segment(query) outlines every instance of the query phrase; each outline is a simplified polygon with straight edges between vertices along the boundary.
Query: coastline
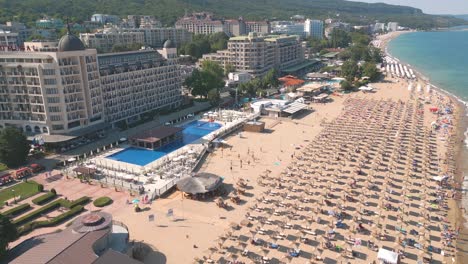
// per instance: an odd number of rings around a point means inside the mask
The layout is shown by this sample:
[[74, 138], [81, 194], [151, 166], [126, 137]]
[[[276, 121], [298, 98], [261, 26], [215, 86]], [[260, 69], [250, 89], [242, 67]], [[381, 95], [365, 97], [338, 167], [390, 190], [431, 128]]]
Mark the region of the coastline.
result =
[[417, 78], [430, 85], [433, 89], [439, 93], [447, 96], [455, 104], [454, 118], [455, 116], [454, 131], [452, 132], [453, 152], [453, 157], [455, 164], [454, 182], [453, 187], [456, 193], [454, 199], [450, 199], [448, 203], [449, 207], [448, 218], [451, 224], [459, 230], [459, 236], [456, 245], [455, 259], [454, 263], [459, 263], [459, 260], [468, 259], [468, 243], [462, 242], [468, 239], [468, 215], [466, 209], [466, 205], [468, 205], [468, 194], [463, 191], [468, 183], [465, 183], [465, 175], [468, 175], [468, 164], [464, 164], [468, 157], [468, 103], [464, 101], [456, 95], [432, 83], [431, 80], [418, 69], [404, 60], [392, 55], [388, 50], [389, 43], [394, 39], [403, 34], [416, 32], [414, 31], [406, 31], [402, 32], [394, 32], [381, 36], [381, 49], [385, 55], [393, 58], [405, 65], [411, 66]]

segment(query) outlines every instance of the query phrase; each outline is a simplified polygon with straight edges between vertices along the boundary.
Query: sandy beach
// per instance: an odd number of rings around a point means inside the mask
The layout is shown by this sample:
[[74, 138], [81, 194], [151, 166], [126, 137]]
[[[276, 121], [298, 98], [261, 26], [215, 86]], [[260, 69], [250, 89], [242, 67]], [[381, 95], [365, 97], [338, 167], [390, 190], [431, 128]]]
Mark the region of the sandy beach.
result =
[[[460, 239], [458, 240], [457, 247], [457, 261], [468, 259], [468, 243], [465, 242], [468, 237], [468, 214], [465, 207], [468, 205], [468, 197], [463, 192], [465, 177], [468, 172], [468, 168], [466, 161], [468, 158], [468, 150], [466, 146], [467, 135], [465, 134], [468, 129], [468, 109], [466, 103], [461, 100], [457, 97], [440, 88], [430, 83], [430, 78], [415, 70], [418, 79], [430, 84], [432, 88], [450, 98], [455, 105], [456, 103], [456, 112], [454, 116], [457, 121], [456, 130], [454, 134], [454, 138], [453, 159], [456, 165], [456, 170], [454, 174], [454, 186], [458, 191], [456, 199], [449, 202], [450, 209], [448, 213], [448, 217], [453, 226], [460, 227], [459, 232]], [[412, 32], [402, 31], [394, 32], [379, 36], [377, 39], [380, 40], [380, 47], [382, 51], [391, 56], [387, 51], [387, 47], [390, 41], [403, 34]]]
[[[128, 225], [131, 243], [148, 245], [154, 250], [145, 259], [144, 263], [192, 263], [198, 259], [200, 263], [227, 263], [232, 260], [241, 263], [261, 262], [264, 257], [270, 263], [359, 263], [376, 261], [378, 247], [401, 253], [403, 263], [414, 263], [424, 257], [443, 263], [452, 263], [457, 224], [447, 206], [455, 203], [452, 198], [451, 177], [436, 182], [432, 178], [452, 173], [454, 169], [451, 161], [454, 129], [431, 131], [431, 122], [458, 122], [449, 115], [437, 115], [428, 110], [433, 107], [443, 108], [456, 105], [449, 98], [434, 90], [431, 94], [419, 94], [415, 91], [407, 91], [408, 83], [400, 79], [386, 78], [383, 82], [372, 84], [376, 89], [375, 93], [356, 92], [344, 95], [332, 95], [332, 102], [324, 104], [313, 103], [306, 113], [295, 119], [261, 118], [266, 124], [266, 133], [244, 132], [224, 138], [227, 145], [209, 154], [198, 171], [224, 176], [224, 185], [229, 194], [223, 198], [228, 205], [226, 209], [217, 207], [213, 199], [199, 201], [182, 198], [182, 194], [177, 191], [142, 207], [143, 212], [135, 213], [132, 205], [124, 202], [132, 198], [128, 194], [94, 185], [90, 186], [75, 179], [64, 179], [48, 183], [39, 175], [36, 180], [72, 199], [85, 195], [93, 196], [104, 194], [115, 199], [113, 205], [102, 210], [112, 212], [114, 219]], [[57, 229], [46, 228], [37, 230], [22, 239]], [[242, 201], [237, 204], [230, 201], [235, 190]], [[97, 210], [91, 204], [85, 207], [90, 211]], [[154, 215], [154, 221], [150, 221], [149, 215]], [[426, 97], [430, 104], [422, 103]], [[461, 112], [455, 110], [455, 117]]]
[[[184, 199], [181, 192], [175, 191], [149, 204], [142, 204], [142, 212], [137, 213], [128, 201], [133, 198], [129, 194], [100, 186], [81, 183], [76, 179], [63, 178], [53, 182], [46, 181], [43, 175], [36, 176], [35, 180], [73, 200], [85, 194], [92, 197], [109, 196], [115, 201], [112, 205], [102, 209], [129, 227], [130, 243], [148, 245], [152, 250], [143, 263], [314, 263], [376, 263], [380, 248], [399, 255], [400, 263], [415, 263], [422, 261], [437, 263], [462, 263], [466, 256], [466, 244], [458, 242], [456, 237], [466, 237], [463, 226], [464, 220], [460, 207], [462, 170], [459, 143], [461, 139], [464, 111], [455, 99], [435, 89], [428, 91], [408, 91], [409, 81], [398, 78], [387, 77], [380, 82], [372, 84], [376, 92], [367, 93], [333, 94], [329, 103], [312, 103], [304, 114], [294, 119], [261, 117], [267, 128], [264, 133], [244, 132], [223, 138], [227, 145], [216, 149], [206, 157], [198, 171], [216, 174], [224, 178], [224, 187], [228, 194], [222, 197], [228, 208], [217, 207], [214, 198], [203, 200]], [[39, 229], [20, 239], [54, 231], [59, 227]], [[380, 38], [382, 49], [400, 31]], [[89, 203], [85, 208], [89, 211], [99, 210]], [[233, 195], [241, 198], [239, 203], [232, 202]]]

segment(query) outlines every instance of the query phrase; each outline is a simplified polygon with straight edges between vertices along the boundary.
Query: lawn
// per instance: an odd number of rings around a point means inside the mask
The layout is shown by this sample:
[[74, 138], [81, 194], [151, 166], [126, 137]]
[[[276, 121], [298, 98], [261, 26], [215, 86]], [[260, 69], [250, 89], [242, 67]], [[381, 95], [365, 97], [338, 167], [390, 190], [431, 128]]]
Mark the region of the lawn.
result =
[[17, 196], [26, 197], [30, 197], [38, 193], [39, 192], [37, 183], [33, 181], [30, 181], [26, 182], [22, 182], [13, 186], [4, 189], [0, 191], [0, 204], [2, 204], [6, 201], [10, 199], [14, 196], [19, 197]]
[[0, 164], [0, 172], [3, 171], [7, 170], [8, 168], [5, 164], [1, 163]]

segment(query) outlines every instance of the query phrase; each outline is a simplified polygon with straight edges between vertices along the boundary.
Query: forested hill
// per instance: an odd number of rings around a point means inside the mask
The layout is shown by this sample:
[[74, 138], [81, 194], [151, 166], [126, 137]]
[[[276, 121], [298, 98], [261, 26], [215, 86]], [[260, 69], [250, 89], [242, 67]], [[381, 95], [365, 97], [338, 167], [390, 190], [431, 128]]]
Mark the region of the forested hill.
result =
[[8, 20], [21, 21], [31, 23], [44, 15], [63, 18], [68, 15], [74, 22], [89, 20], [90, 16], [95, 13], [113, 14], [124, 16], [129, 14], [144, 15], [153, 15], [157, 17], [166, 25], [171, 25], [186, 11], [210, 11], [221, 17], [230, 18], [236, 18], [242, 16], [247, 19], [287, 19], [292, 16], [298, 14], [321, 19], [338, 17], [342, 20], [361, 24], [373, 22], [377, 19], [383, 22], [396, 21], [402, 25], [418, 28], [447, 27], [462, 24], [463, 20], [448, 16], [436, 16], [423, 14], [421, 10], [415, 8], [378, 3], [372, 4], [339, 0], [0, 0], [0, 23]]

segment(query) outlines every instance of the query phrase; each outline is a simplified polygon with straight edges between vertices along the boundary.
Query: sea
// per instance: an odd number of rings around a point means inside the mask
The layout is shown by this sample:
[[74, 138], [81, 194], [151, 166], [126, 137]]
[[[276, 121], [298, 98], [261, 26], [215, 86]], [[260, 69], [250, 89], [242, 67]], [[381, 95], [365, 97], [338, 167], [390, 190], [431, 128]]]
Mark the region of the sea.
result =
[[[402, 64], [409, 64], [412, 68], [418, 72], [433, 85], [455, 96], [468, 107], [468, 27], [458, 27], [442, 31], [422, 32], [413, 32], [401, 35], [392, 40], [387, 47], [387, 52], [393, 57], [399, 59]], [[464, 171], [463, 190], [463, 196], [462, 205], [468, 211], [468, 128], [465, 132], [464, 147], [460, 164], [456, 164]], [[468, 220], [464, 225], [468, 228]], [[466, 119], [468, 119], [468, 110], [467, 113]], [[468, 219], [467, 214], [464, 219]]]

